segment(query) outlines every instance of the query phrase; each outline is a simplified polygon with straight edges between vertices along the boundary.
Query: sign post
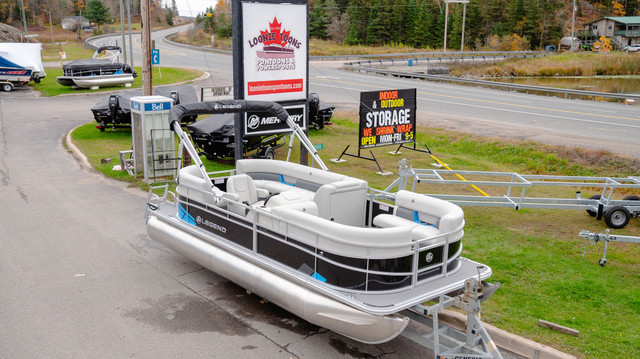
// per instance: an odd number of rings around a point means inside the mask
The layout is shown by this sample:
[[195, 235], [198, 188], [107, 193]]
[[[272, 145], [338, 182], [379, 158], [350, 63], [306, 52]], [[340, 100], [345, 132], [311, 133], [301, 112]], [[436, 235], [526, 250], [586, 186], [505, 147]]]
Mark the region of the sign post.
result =
[[[257, 0], [253, 1], [233, 0], [232, 4], [234, 81], [234, 98], [247, 100], [274, 101], [283, 105], [292, 116], [294, 121], [303, 129], [307, 129], [308, 61], [308, 2], [304, 0]], [[243, 155], [242, 139], [247, 135], [267, 134], [265, 128], [281, 132], [288, 131], [283, 127], [271, 128], [271, 119], [260, 114], [248, 113], [243, 116], [239, 114], [235, 114], [235, 160], [241, 159]], [[301, 161], [306, 163], [306, 152], [301, 157]]]

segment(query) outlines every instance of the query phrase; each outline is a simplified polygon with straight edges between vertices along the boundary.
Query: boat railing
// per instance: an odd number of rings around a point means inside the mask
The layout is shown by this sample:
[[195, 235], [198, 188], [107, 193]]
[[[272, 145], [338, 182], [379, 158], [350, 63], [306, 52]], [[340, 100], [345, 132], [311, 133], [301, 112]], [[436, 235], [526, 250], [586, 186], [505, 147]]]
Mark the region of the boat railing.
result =
[[[209, 215], [221, 217], [238, 225], [252, 230], [253, 234], [252, 242], [245, 250], [249, 250], [250, 255], [277, 261], [260, 253], [258, 243], [260, 237], [276, 241], [293, 252], [310, 255], [314, 260], [309, 266], [313, 273], [319, 273], [318, 263], [322, 261], [342, 270], [357, 273], [364, 277], [364, 287], [360, 286], [356, 289], [334, 285], [335, 289], [357, 292], [376, 292], [368, 284], [383, 277], [389, 280], [387, 293], [412, 289], [423, 281], [444, 277], [451, 271], [457, 269], [456, 264], [463, 246], [454, 247], [455, 252], [449, 253], [451, 244], [461, 241], [464, 223], [454, 230], [425, 238], [395, 244], [392, 239], [383, 243], [361, 242], [323, 232], [323, 227], [313, 228], [299, 224], [293, 220], [280, 217], [265, 209], [236, 202], [224, 197], [217, 197], [216, 202], [184, 201], [182, 197], [194, 199], [194, 194], [213, 196], [211, 192], [181, 184], [178, 203], [186, 208], [193, 206]], [[393, 271], [389, 270], [374, 270], [372, 263], [383, 260], [403, 262], [409, 261], [410, 265], [394, 267]], [[336, 247], [349, 247], [362, 254], [348, 258], [338, 250], [333, 251], [327, 247], [328, 242]], [[441, 253], [441, 260], [424, 264], [424, 258], [435, 253]], [[393, 253], [406, 252], [391, 258], [381, 258], [380, 254], [385, 251]], [[376, 229], [369, 227], [361, 229], [375, 234]], [[349, 264], [350, 259], [363, 264], [359, 266]], [[305, 235], [304, 239], [297, 237], [301, 232]], [[401, 283], [394, 287], [394, 280]], [[234, 211], [229, 210], [230, 205], [234, 206]], [[310, 215], [301, 212], [299, 216]], [[298, 268], [291, 267], [295, 273]]]
[[[150, 186], [147, 199], [147, 208], [145, 214], [145, 225], [148, 218], [150, 211], [156, 210], [162, 206], [176, 206], [177, 198], [175, 193], [169, 190], [169, 183], [158, 185], [154, 185]], [[161, 195], [158, 194], [160, 191]]]

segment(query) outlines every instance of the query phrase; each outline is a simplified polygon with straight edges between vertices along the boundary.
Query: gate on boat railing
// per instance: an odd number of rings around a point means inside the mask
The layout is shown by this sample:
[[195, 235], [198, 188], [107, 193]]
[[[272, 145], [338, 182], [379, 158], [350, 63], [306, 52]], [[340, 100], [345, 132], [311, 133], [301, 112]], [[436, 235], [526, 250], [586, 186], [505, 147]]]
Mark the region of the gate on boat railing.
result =
[[[508, 207], [518, 210], [524, 208], [569, 209], [578, 210], [585, 210], [598, 220], [604, 217], [606, 224], [612, 228], [623, 228], [628, 223], [630, 218], [634, 218], [640, 215], [640, 197], [633, 195], [627, 196], [620, 200], [613, 199], [614, 189], [636, 189], [640, 191], [640, 177], [617, 178], [613, 177], [580, 176], [526, 175], [510, 172], [472, 171], [433, 169], [416, 169], [409, 166], [407, 159], [399, 160], [399, 177], [384, 190], [389, 191], [396, 187], [400, 190], [405, 189], [415, 192], [418, 184], [433, 184], [453, 186], [472, 186], [477, 189], [480, 194], [437, 194], [430, 193], [426, 195], [449, 201], [460, 206]], [[528, 197], [525, 191], [535, 188], [545, 187], [598, 188], [601, 192], [588, 198], [582, 198], [581, 191], [576, 191], [575, 198]], [[506, 193], [496, 196], [490, 196], [478, 187], [502, 187]]]

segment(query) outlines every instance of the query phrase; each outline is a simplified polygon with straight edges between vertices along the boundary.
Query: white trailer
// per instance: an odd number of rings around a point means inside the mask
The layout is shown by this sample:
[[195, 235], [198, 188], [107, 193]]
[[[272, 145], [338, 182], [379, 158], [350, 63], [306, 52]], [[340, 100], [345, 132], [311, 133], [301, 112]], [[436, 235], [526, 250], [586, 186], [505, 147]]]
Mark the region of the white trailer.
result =
[[[406, 189], [415, 192], [417, 183], [425, 183], [447, 185], [466, 185], [474, 188], [481, 194], [477, 195], [426, 194], [461, 206], [510, 207], [515, 209], [528, 208], [571, 209], [585, 210], [592, 216], [599, 220], [603, 218], [610, 228], [618, 229], [626, 226], [630, 219], [640, 215], [640, 197], [635, 195], [629, 195], [620, 200], [613, 200], [614, 189], [636, 189], [640, 191], [640, 177], [617, 178], [613, 177], [535, 175], [524, 175], [512, 172], [468, 171], [437, 169], [416, 169], [409, 166], [407, 159], [402, 159], [399, 163], [399, 177], [384, 191], [389, 191], [397, 186], [399, 190]], [[600, 194], [596, 194], [587, 198], [582, 198], [581, 191], [576, 191], [575, 198], [552, 198], [526, 197], [527, 189], [543, 186], [569, 187], [580, 188], [596, 188], [601, 190]], [[506, 192], [500, 196], [490, 196], [478, 187], [503, 187]], [[411, 179], [411, 188], [407, 188]]]

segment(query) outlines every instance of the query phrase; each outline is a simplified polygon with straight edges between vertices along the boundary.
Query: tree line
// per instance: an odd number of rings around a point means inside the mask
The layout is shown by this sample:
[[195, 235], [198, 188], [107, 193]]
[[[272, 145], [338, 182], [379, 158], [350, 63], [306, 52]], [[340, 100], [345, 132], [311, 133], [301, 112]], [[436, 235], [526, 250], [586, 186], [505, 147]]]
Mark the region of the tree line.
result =
[[[107, 23], [120, 18], [120, 0], [23, 0], [25, 17], [28, 26], [39, 26], [48, 25], [50, 17], [53, 24], [60, 24], [64, 18], [74, 15], [82, 15], [92, 22], [99, 25]], [[174, 17], [179, 15], [175, 0], [150, 0], [151, 17], [154, 22], [173, 24]], [[8, 24], [18, 28], [23, 28], [21, 0], [0, 0], [0, 22]], [[135, 18], [139, 18], [141, 10], [141, 0], [130, 0], [130, 13]], [[127, 6], [125, 0], [122, 5]]]
[[[312, 38], [334, 41], [346, 45], [390, 46], [401, 45], [429, 49], [441, 49], [444, 45], [445, 19], [445, 0], [311, 0], [309, 6], [309, 33]], [[561, 37], [570, 35], [573, 12], [573, 0], [471, 0], [465, 5], [458, 3], [450, 3], [447, 21], [447, 48], [460, 49], [464, 19], [464, 47], [468, 49], [490, 48], [504, 50], [525, 50], [542, 48], [547, 45], [557, 44]], [[606, 16], [640, 16], [640, 0], [577, 0], [576, 5], [576, 32], [587, 22]], [[229, 0], [219, 0], [215, 7], [210, 7], [196, 18], [196, 23], [204, 27], [205, 32], [222, 36], [231, 36], [231, 4]]]

